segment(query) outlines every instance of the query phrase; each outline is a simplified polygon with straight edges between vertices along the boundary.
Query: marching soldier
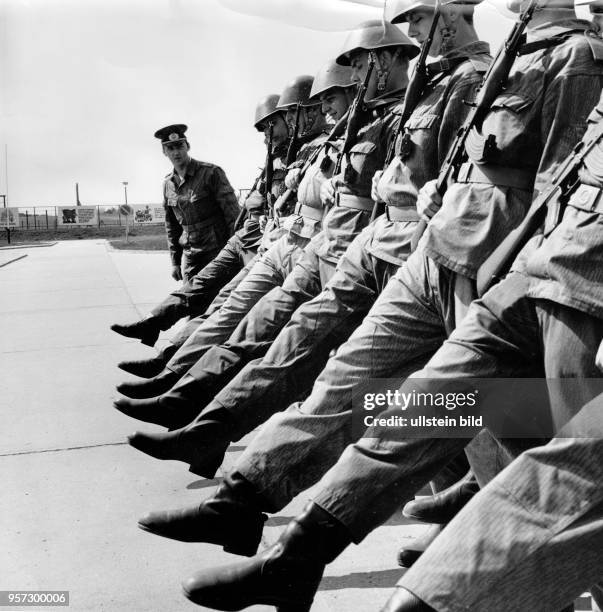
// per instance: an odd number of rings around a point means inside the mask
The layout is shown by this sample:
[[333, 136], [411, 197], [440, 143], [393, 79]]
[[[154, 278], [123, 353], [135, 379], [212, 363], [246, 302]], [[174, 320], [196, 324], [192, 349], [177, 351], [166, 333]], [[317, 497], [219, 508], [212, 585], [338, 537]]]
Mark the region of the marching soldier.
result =
[[164, 127], [154, 134], [161, 141], [164, 154], [173, 163], [174, 169], [164, 180], [164, 205], [166, 217], [165, 223], [172, 265], [172, 277], [176, 280], [189, 280], [216, 256], [234, 230], [234, 226], [240, 211], [235, 194], [222, 169], [212, 164], [192, 159], [189, 154], [190, 146], [185, 134], [188, 126], [181, 124]]
[[[520, 222], [531, 204], [532, 186], [544, 190], [585, 129], [586, 118], [598, 99], [603, 81], [599, 41], [585, 34], [589, 24], [576, 19], [573, 9], [561, 1], [540, 6], [529, 25], [527, 45], [522, 49], [505, 86], [468, 146], [472, 159], [446, 191], [441, 206], [432, 184], [423, 188], [419, 200], [421, 212], [437, 210], [418, 249], [390, 282], [363, 323], [330, 361], [316, 383], [308, 401], [322, 401], [321, 417], [350, 404], [353, 385], [376, 374], [373, 365], [382, 357], [399, 370], [410, 356], [430, 355], [445, 338], [442, 318], [453, 328], [455, 295], [461, 303], [477, 291], [474, 279], [477, 269], [509, 231]], [[413, 440], [396, 438], [396, 432], [373, 426], [362, 440], [349, 447], [320, 483], [320, 490], [306, 510], [289, 525], [276, 545], [248, 561], [199, 574], [185, 583], [185, 594], [197, 603], [224, 607], [276, 602], [309, 608], [326, 563], [336, 558], [352, 541], [359, 542], [465, 446], [465, 439]], [[595, 293], [584, 281], [584, 248], [594, 256], [589, 239], [597, 213], [591, 207], [599, 201], [594, 195], [587, 213], [579, 207], [584, 198], [579, 193], [565, 226], [538, 251], [542, 258], [532, 258], [533, 273], [546, 261], [552, 264], [537, 285], [543, 310], [535, 316], [525, 309], [525, 299], [517, 299], [523, 281], [516, 275], [490, 291], [492, 314], [477, 301], [445, 347], [451, 352], [437, 355], [417, 378], [438, 378], [438, 367], [444, 368], [454, 351], [461, 352], [485, 322], [492, 323], [465, 363], [465, 374], [482, 376], [487, 366], [499, 377], [502, 365], [509, 377], [533, 364], [541, 342], [529, 326], [544, 316], [545, 346], [554, 339], [555, 352], [544, 358], [549, 373], [559, 378], [562, 365], [579, 375], [590, 375], [603, 329], [597, 317], [588, 318], [581, 343], [572, 338], [571, 308], [578, 309], [586, 298], [591, 313]], [[320, 437], [304, 438], [308, 451], [336, 457], [333, 430]], [[505, 334], [506, 359], [486, 359], [484, 370], [479, 368], [497, 334]], [[256, 497], [247, 489], [246, 503], [238, 496], [236, 501], [260, 512]], [[285, 473], [279, 480], [284, 492], [292, 485]], [[334, 366], [339, 377], [336, 382], [324, 376]], [[520, 344], [520, 350], [508, 352], [511, 337]], [[375, 346], [373, 339], [381, 342], [380, 330], [386, 331], [387, 342]], [[501, 318], [509, 311], [509, 317], [501, 328]], [[552, 257], [567, 252], [570, 259]], [[574, 222], [575, 238], [567, 229]], [[558, 291], [566, 286], [577, 291]]]

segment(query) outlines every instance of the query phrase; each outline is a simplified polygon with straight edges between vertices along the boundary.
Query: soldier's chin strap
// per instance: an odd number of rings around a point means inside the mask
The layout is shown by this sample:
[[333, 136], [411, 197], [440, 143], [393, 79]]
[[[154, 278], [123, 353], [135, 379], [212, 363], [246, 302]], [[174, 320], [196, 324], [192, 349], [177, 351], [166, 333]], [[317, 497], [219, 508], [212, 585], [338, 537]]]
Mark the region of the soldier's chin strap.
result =
[[[390, 70], [384, 68], [375, 50], [371, 50], [368, 54], [372, 57], [377, 73], [378, 80], [377, 87], [377, 92], [383, 93], [386, 89], [390, 73]], [[393, 54], [392, 59], [392, 64], [394, 64], [401, 55], [401, 49], [397, 48]]]

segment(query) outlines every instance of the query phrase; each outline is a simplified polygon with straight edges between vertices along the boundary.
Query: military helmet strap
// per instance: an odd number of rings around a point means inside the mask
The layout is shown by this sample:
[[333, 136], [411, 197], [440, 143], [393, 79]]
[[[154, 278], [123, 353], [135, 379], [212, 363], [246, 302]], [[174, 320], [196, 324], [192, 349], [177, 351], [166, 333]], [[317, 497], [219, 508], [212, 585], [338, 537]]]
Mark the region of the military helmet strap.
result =
[[441, 42], [440, 53], [443, 55], [452, 51], [455, 47], [455, 43], [457, 31], [450, 18], [447, 7], [440, 5], [440, 17], [443, 23], [443, 27], [440, 28]]
[[[389, 78], [390, 71], [383, 68], [382, 64], [379, 58], [376, 50], [370, 50], [368, 54], [372, 56], [377, 74], [378, 79], [377, 86], [377, 90], [382, 93], [386, 90], [387, 82]], [[397, 48], [394, 53], [392, 59], [393, 64], [398, 58], [401, 54], [401, 49]]]

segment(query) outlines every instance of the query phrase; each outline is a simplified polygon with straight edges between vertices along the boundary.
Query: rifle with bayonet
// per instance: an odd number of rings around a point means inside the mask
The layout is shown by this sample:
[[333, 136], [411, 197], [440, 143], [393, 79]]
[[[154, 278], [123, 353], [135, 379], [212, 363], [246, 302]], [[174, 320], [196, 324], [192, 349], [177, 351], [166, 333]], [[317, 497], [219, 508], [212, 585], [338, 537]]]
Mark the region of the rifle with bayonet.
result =
[[295, 160], [298, 152], [299, 130], [301, 111], [301, 103], [298, 102], [296, 106], [296, 113], [294, 125], [291, 137], [289, 143], [286, 158], [286, 167], [289, 167]]
[[[443, 196], [450, 182], [454, 180], [460, 167], [467, 158], [466, 145], [470, 135], [474, 129], [481, 130], [482, 124], [496, 98], [498, 97], [506, 83], [511, 70], [521, 48], [525, 41], [524, 33], [538, 5], [539, 0], [530, 0], [529, 4], [515, 24], [507, 38], [503, 43], [485, 75], [480, 89], [468, 115], [458, 133], [440, 170], [436, 185], [437, 192]], [[411, 248], [414, 251], [427, 226], [426, 222], [421, 220], [418, 224], [412, 239]], [[485, 147], [496, 145], [489, 138]]]
[[536, 197], [522, 223], [509, 233], [506, 237], [479, 268], [477, 276], [477, 290], [480, 297], [493, 285], [501, 280], [507, 273], [520, 252], [528, 241], [544, 223], [550, 203], [556, 201], [559, 207], [556, 211], [556, 219], [561, 219], [569, 197], [574, 188], [580, 183], [579, 172], [585, 158], [603, 139], [603, 125], [589, 140], [582, 140], [574, 149], [571, 154], [558, 169], [552, 178], [551, 184]]
[[272, 190], [273, 186], [274, 168], [273, 141], [273, 136], [274, 124], [270, 122], [268, 130], [268, 138], [267, 151], [264, 174], [265, 200], [266, 204], [265, 209], [267, 218], [273, 218], [273, 197]]

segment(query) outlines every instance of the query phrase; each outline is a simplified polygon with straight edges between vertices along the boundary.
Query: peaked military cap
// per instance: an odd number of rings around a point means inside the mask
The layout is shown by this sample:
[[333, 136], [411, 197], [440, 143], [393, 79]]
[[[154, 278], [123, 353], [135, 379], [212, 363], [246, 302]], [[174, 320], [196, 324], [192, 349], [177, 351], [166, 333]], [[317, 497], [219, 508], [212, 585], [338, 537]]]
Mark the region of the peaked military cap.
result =
[[186, 125], [182, 124], [175, 124], [167, 126], [156, 131], [154, 135], [157, 138], [161, 140], [162, 144], [177, 143], [175, 142], [186, 141], [185, 133], [188, 129]]

